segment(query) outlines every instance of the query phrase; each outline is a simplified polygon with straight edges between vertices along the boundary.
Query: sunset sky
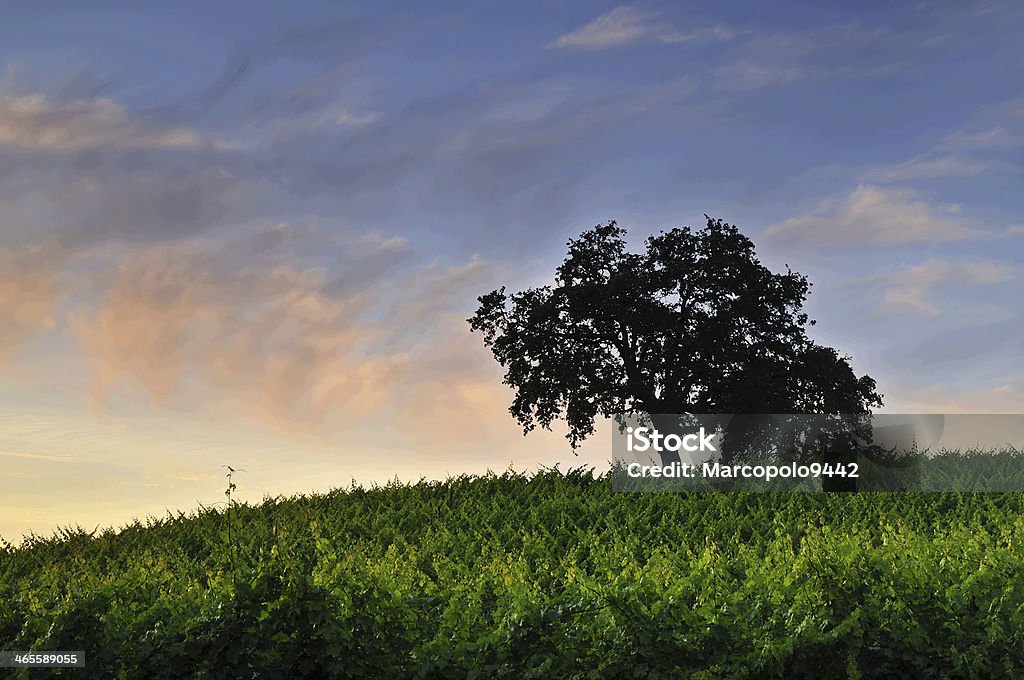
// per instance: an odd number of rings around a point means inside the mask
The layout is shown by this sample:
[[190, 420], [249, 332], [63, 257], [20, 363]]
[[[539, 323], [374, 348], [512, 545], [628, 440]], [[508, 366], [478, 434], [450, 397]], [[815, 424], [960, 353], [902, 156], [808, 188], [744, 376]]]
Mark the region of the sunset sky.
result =
[[606, 466], [612, 445], [606, 427], [574, 458], [560, 432], [523, 435], [506, 411], [511, 398], [497, 365], [465, 323], [479, 295], [504, 284], [513, 290], [546, 283], [565, 253], [565, 240], [598, 223], [617, 218], [637, 244], [658, 229], [702, 224], [704, 212], [741, 226], [769, 267], [791, 266], [815, 282], [808, 309], [818, 321], [813, 337], [852, 355], [854, 369], [875, 376], [889, 412], [1024, 412], [1024, 76], [1024, 4], [1011, 0], [900, 3], [819, 1], [608, 4], [592, 2], [248, 2], [45, 3], [8, 0], [0, 29], [0, 535], [10, 540], [63, 525], [106, 526], [223, 500], [223, 463], [246, 469], [236, 480], [243, 500], [372, 482], [555, 464]]

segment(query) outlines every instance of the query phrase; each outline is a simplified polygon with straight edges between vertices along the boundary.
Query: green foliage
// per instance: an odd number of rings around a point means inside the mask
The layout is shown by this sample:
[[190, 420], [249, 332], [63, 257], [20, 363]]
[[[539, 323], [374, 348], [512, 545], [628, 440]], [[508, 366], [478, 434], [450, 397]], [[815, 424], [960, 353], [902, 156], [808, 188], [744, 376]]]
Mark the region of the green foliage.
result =
[[271, 499], [257, 506], [232, 503], [230, 543], [224, 512], [208, 509], [99, 533], [70, 530], [0, 550], [0, 649], [85, 649], [88, 668], [33, 672], [31, 677], [122, 678], [879, 678], [1020, 677], [1024, 672], [1024, 579], [1024, 502], [1020, 494], [614, 494], [610, 480], [583, 470], [548, 471], [529, 477], [513, 473], [366, 489], [355, 486], [320, 496]]

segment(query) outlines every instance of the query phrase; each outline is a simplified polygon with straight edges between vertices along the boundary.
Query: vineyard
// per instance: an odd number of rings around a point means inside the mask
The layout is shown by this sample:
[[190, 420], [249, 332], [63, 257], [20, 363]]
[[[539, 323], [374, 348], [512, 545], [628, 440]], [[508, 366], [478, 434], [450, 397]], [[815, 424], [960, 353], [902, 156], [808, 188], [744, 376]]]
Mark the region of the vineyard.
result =
[[875, 678], [1022, 677], [1024, 668], [1024, 505], [1021, 494], [632, 494], [612, 492], [611, 480], [584, 470], [549, 470], [529, 477], [513, 473], [371, 488], [350, 487], [324, 495], [280, 499], [141, 522], [105, 534], [68, 530], [0, 551], [0, 650], [85, 650], [86, 668], [31, 672], [31, 677], [118, 678]]

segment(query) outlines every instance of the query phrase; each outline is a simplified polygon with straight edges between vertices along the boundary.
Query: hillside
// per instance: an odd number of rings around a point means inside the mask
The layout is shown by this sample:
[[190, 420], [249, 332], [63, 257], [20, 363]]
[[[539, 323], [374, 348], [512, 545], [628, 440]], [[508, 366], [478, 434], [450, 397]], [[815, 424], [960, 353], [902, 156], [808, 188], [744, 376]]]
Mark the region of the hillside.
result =
[[297, 497], [149, 521], [95, 535], [70, 530], [0, 552], [0, 649], [86, 650], [87, 668], [63, 670], [62, 677], [196, 678], [394, 678], [887, 677], [1012, 676], [1024, 673], [1024, 514], [1021, 494], [759, 494], [615, 494], [609, 480], [578, 470], [525, 476], [514, 473], [367, 489], [354, 487], [319, 496]]

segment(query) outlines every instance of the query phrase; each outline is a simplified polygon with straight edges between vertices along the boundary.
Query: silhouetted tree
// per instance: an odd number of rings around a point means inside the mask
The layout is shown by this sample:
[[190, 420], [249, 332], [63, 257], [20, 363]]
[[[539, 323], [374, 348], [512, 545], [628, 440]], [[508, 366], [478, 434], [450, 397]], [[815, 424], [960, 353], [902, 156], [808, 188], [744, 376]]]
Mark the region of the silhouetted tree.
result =
[[624, 231], [615, 221], [599, 225], [568, 242], [568, 253], [552, 284], [507, 295], [504, 287], [479, 297], [479, 309], [468, 321], [506, 371], [503, 382], [516, 390], [510, 411], [526, 432], [564, 418], [569, 428], [568, 438], [573, 449], [594, 432], [595, 419], [637, 412], [656, 414], [699, 413], [762, 414], [862, 414], [883, 403], [872, 377], [856, 377], [847, 357], [806, 337], [806, 328], [814, 323], [802, 309], [811, 284], [788, 267], [786, 273], [774, 273], [757, 260], [753, 243], [734, 226], [709, 217], [704, 229], [677, 228], [649, 237], [641, 254], [628, 251]]

